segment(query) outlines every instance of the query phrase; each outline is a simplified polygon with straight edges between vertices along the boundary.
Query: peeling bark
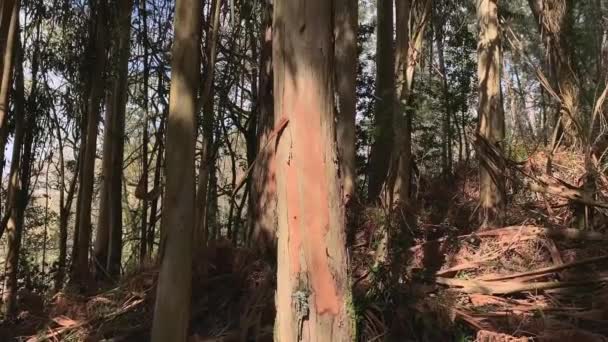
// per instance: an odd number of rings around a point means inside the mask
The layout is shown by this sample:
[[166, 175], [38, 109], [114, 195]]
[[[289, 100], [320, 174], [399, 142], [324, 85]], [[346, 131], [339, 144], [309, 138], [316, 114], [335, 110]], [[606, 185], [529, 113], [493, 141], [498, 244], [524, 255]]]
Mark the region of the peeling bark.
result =
[[[505, 124], [500, 81], [501, 77], [501, 65], [502, 53], [498, 15], [498, 0], [477, 0], [477, 13], [479, 29], [478, 50], [479, 105], [478, 112], [479, 122], [478, 131], [479, 135], [500, 152], [505, 134]], [[480, 218], [482, 222], [482, 227], [489, 227], [500, 226], [504, 220], [505, 192], [502, 170], [490, 167], [488, 159], [480, 157]]]

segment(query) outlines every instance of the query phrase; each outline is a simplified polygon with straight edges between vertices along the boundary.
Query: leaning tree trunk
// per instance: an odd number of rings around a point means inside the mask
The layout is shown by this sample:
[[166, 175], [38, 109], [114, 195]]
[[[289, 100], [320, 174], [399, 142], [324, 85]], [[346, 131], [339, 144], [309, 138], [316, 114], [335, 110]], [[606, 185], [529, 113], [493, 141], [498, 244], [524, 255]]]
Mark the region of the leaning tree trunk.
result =
[[345, 240], [345, 216], [337, 154], [338, 150], [335, 135], [333, 68], [332, 10], [333, 2], [329, 0], [284, 0], [275, 2], [274, 19], [273, 59], [274, 63], [275, 128], [289, 122], [283, 132], [279, 133], [276, 161], [278, 230], [277, 269], [277, 314], [275, 332], [275, 341], [352, 341], [354, 336], [351, 294]]
[[161, 264], [159, 274], [152, 332], [152, 342], [174, 341], [186, 341], [190, 313], [192, 252], [193, 242], [192, 236], [195, 220], [195, 178], [196, 100], [200, 78], [199, 61], [200, 28], [201, 22], [201, 2], [197, 0], [177, 0], [175, 12], [175, 38], [173, 47], [171, 68], [172, 74], [166, 147], [166, 163], [167, 167], [166, 184], [162, 222], [164, 238], [161, 250]]
[[393, 113], [395, 105], [395, 88], [393, 42], [393, 5], [391, 1], [383, 0], [377, 0], [376, 79], [375, 109], [373, 142], [370, 153], [368, 168], [368, 201], [374, 202], [379, 198], [387, 176], [390, 162], [390, 153], [393, 142]]
[[[501, 91], [501, 61], [502, 55], [498, 11], [498, 0], [477, 0], [477, 13], [479, 29], [478, 50], [479, 108], [478, 112], [479, 122], [478, 130], [479, 138], [485, 140], [489, 144], [477, 144], [478, 147], [483, 146], [489, 146], [500, 151], [505, 132], [504, 114]], [[504, 220], [505, 192], [503, 170], [489, 157], [490, 153], [484, 153], [484, 147], [481, 147], [478, 152], [480, 163], [480, 214], [483, 227], [500, 226]]]
[[96, 33], [91, 38], [95, 40], [94, 47], [94, 61], [93, 71], [91, 77], [91, 88], [87, 105], [88, 118], [87, 119], [86, 144], [83, 162], [83, 167], [81, 189], [81, 197], [80, 210], [77, 214], [78, 218], [78, 227], [79, 231], [78, 235], [77, 256], [74, 267], [74, 281], [84, 288], [87, 284], [89, 280], [89, 249], [92, 229], [91, 220], [91, 209], [93, 196], [98, 120], [99, 122], [100, 102], [103, 95], [103, 74], [105, 69], [106, 35], [106, 0], [98, 0], [96, 7], [97, 12], [95, 17], [96, 23]]

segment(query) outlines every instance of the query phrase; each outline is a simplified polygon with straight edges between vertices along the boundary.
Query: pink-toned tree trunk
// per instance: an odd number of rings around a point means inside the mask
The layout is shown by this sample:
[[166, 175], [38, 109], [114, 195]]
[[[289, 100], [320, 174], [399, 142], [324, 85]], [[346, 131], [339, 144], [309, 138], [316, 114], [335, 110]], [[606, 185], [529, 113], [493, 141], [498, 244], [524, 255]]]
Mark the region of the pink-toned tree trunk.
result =
[[276, 341], [352, 341], [354, 332], [351, 309], [351, 291], [349, 282], [345, 241], [345, 217], [335, 136], [333, 66], [334, 50], [332, 36], [332, 0], [282, 0], [275, 2], [273, 29], [274, 33], [273, 45], [275, 112], [275, 129], [288, 121], [286, 128], [279, 134], [276, 156], [278, 233], [277, 314], [275, 336]]

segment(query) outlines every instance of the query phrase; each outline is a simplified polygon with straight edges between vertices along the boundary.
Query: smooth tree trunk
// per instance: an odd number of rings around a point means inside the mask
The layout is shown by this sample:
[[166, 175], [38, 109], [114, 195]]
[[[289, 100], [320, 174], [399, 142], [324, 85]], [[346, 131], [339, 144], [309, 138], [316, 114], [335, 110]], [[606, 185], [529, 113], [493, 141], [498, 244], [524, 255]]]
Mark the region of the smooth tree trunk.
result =
[[[2, 54], [0, 56], [0, 149], [0, 179], [2, 179], [5, 159], [5, 149], [9, 131], [7, 123], [8, 119], [9, 101], [9, 96], [12, 86], [12, 76], [13, 72], [17, 37], [18, 31], [18, 23], [19, 3], [7, 0], [1, 6], [7, 7], [2, 11], [7, 11], [7, 18], [2, 18], [2, 25], [6, 26], [6, 35], [0, 38], [0, 45]], [[3, 226], [0, 226], [0, 239], [3, 234]]]
[[148, 255], [151, 257], [153, 252], [155, 239], [158, 208], [161, 189], [161, 175], [163, 168], [163, 155], [164, 145], [163, 145], [165, 121], [166, 116], [163, 114], [158, 130], [155, 137], [158, 145], [158, 150], [156, 156], [153, 184], [153, 191], [157, 194], [151, 199], [148, 234], [147, 232]]
[[23, 220], [22, 213], [19, 207], [20, 198], [22, 195], [23, 186], [20, 171], [22, 167], [22, 155], [24, 147], [24, 137], [26, 133], [24, 87], [23, 62], [23, 52], [19, 46], [16, 75], [15, 110], [15, 131], [9, 176], [8, 193], [7, 197], [8, 203], [7, 207], [10, 216], [6, 226], [7, 236], [7, 251], [5, 269], [5, 279], [2, 299], [3, 303], [3, 312], [8, 317], [13, 317], [16, 310], [17, 274], [18, 270], [18, 262], [23, 224]]
[[275, 144], [271, 142], [274, 128], [274, 113], [272, 89], [273, 85], [272, 38], [272, 6], [269, 1], [265, 1], [263, 15], [263, 28], [261, 40], [260, 62], [258, 87], [257, 120], [257, 153], [251, 176], [251, 189], [250, 194], [251, 204], [250, 209], [251, 231], [249, 239], [250, 245], [258, 249], [262, 254], [272, 256], [276, 255], [276, 228], [277, 224], [276, 209], [276, 179]]
[[112, 142], [116, 135], [112, 132], [115, 112], [112, 102], [113, 95], [111, 89], [106, 96], [106, 113], [104, 123], [104, 134], [101, 177], [101, 181], [99, 193], [99, 214], [97, 224], [96, 235], [94, 245], [94, 255], [95, 277], [99, 280], [108, 278], [107, 265], [109, 240], [110, 220], [110, 209], [111, 201], [110, 197], [112, 174]]
[[151, 337], [153, 342], [178, 341], [186, 341], [190, 314], [193, 232], [195, 221], [195, 152], [197, 97], [200, 75], [199, 52], [201, 16], [201, 2], [197, 0], [176, 0], [174, 31], [175, 37], [172, 51], [170, 100], [166, 147], [166, 184], [162, 222], [164, 238], [160, 257], [161, 261]]
[[334, 56], [332, 14], [333, 0], [283, 0], [275, 2], [273, 28], [274, 96], [275, 128], [289, 122], [278, 138], [276, 159], [278, 227], [276, 317], [275, 341], [352, 341], [354, 337], [354, 324], [345, 237], [345, 213], [335, 133], [334, 92]]
[[[501, 65], [502, 53], [498, 9], [498, 0], [477, 0], [477, 15], [479, 28], [477, 53], [478, 59], [479, 103], [478, 114], [479, 120], [478, 133], [480, 137], [497, 150], [501, 151], [505, 133], [505, 124], [501, 90]], [[502, 225], [504, 218], [505, 197], [504, 176], [500, 168], [495, 167], [496, 163], [486, 157], [484, 152], [480, 156], [480, 217], [483, 227], [493, 227]]]
[[376, 79], [373, 139], [368, 163], [368, 201], [373, 202], [378, 200], [384, 185], [388, 172], [393, 141], [393, 115], [395, 107], [395, 101], [394, 48], [393, 31], [394, 33], [393, 8], [393, 1], [377, 0]]
[[356, 139], [355, 135], [356, 97], [356, 84], [358, 56], [357, 49], [358, 14], [358, 0], [335, 0], [334, 5], [335, 66], [338, 117], [336, 127], [339, 146], [340, 169], [342, 173], [344, 195], [347, 203], [356, 195], [356, 150], [355, 145]]
[[81, 181], [81, 201], [79, 211], [77, 215], [79, 232], [78, 236], [77, 255], [74, 267], [74, 280], [84, 291], [90, 279], [89, 268], [89, 251], [92, 227], [91, 220], [91, 211], [93, 195], [98, 123], [100, 111], [100, 103], [103, 96], [104, 78], [106, 59], [106, 0], [98, 0], [96, 4], [96, 14], [93, 18], [96, 22], [95, 35], [90, 38], [94, 40], [94, 62], [90, 81], [91, 88], [87, 102], [87, 117], [86, 143]]

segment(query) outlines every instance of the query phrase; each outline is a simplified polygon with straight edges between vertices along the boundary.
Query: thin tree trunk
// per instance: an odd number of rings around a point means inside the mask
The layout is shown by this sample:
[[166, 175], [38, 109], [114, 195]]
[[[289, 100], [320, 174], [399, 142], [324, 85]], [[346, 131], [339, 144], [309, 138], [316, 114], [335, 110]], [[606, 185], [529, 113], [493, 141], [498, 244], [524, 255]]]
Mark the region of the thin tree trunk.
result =
[[450, 94], [444, 55], [444, 22], [441, 17], [443, 13], [438, 14], [434, 10], [434, 27], [435, 39], [437, 46], [437, 53], [439, 65], [439, 70], [441, 74], [444, 110], [442, 122], [442, 172], [445, 178], [449, 179], [452, 172], [452, 157], [451, 134], [451, 130], [452, 110], [450, 102]]
[[[163, 161], [163, 146], [162, 141], [164, 137], [165, 116], [161, 116], [161, 122], [155, 137], [158, 144], [158, 151], [156, 157], [156, 161], [153, 185], [153, 191], [160, 193], [161, 187], [161, 176]], [[152, 256], [155, 238], [155, 228], [157, 220], [158, 203], [159, 195], [156, 193], [151, 202], [150, 211], [148, 235], [148, 253], [150, 257]]]
[[116, 137], [113, 131], [113, 123], [115, 119], [115, 110], [113, 106], [113, 95], [111, 89], [106, 96], [106, 115], [104, 123], [104, 135], [102, 165], [102, 176], [99, 194], [100, 198], [99, 211], [94, 248], [94, 257], [95, 275], [98, 280], [106, 278], [108, 274], [106, 265], [108, 256], [110, 221], [110, 210], [111, 202], [110, 195], [112, 179], [112, 142]]
[[18, 42], [17, 60], [15, 104], [15, 137], [14, 137], [8, 188], [8, 204], [7, 208], [10, 212], [10, 217], [7, 224], [7, 244], [8, 248], [5, 267], [5, 279], [3, 295], [3, 308], [4, 314], [8, 317], [14, 316], [16, 309], [17, 275], [18, 269], [18, 260], [21, 241], [22, 227], [22, 222], [23, 218], [19, 206], [20, 199], [23, 187], [21, 180], [20, 174], [22, 158], [22, 152], [24, 148], [24, 139], [26, 127], [25, 116], [23, 62], [23, 50]]
[[[505, 134], [505, 125], [501, 89], [501, 67], [502, 51], [501, 47], [498, 8], [498, 0], [477, 0], [477, 13], [479, 29], [478, 51], [479, 107], [478, 111], [479, 123], [478, 131], [479, 135], [497, 148], [501, 149]], [[491, 227], [503, 225], [504, 217], [505, 196], [504, 177], [501, 171], [491, 167], [491, 162], [480, 157], [480, 211], [482, 227]]]
[[[13, 7], [5, 9], [10, 14], [8, 17], [6, 41], [0, 39], [0, 43], [3, 47], [2, 52], [2, 56], [0, 68], [0, 157], [2, 163], [0, 163], [0, 181], [3, 177], [5, 148], [8, 137], [8, 127], [6, 123], [8, 119], [7, 115], [9, 107], [9, 94], [12, 87], [12, 75], [14, 64], [17, 37], [18, 33], [18, 22], [19, 4], [13, 1], [8, 1], [1, 6], [8, 6], [11, 2]], [[0, 239], [4, 231], [4, 227], [0, 225]], [[2, 18], [4, 24], [5, 18]]]
[[166, 144], [167, 178], [162, 221], [164, 238], [160, 256], [161, 262], [159, 274], [152, 332], [152, 342], [177, 341], [186, 341], [190, 313], [192, 252], [193, 242], [192, 235], [195, 222], [195, 153], [196, 99], [198, 90], [200, 62], [199, 57], [201, 10], [201, 2], [197, 0], [177, 0], [176, 4], [174, 29], [175, 37], [172, 53], [172, 68], [168, 127]]
[[[148, 181], [149, 175], [148, 156], [149, 134], [148, 130], [149, 118], [149, 105], [148, 92], [150, 67], [149, 69], [148, 45], [147, 16], [146, 1], [142, 1], [140, 12], [142, 24], [142, 44], [144, 49], [143, 64], [143, 85], [142, 83], [144, 101], [143, 106], [144, 116], [142, 146], [142, 171], [143, 187], [146, 193], [148, 192]], [[152, 249], [153, 245], [148, 245], [148, 229], [149, 224], [148, 219], [148, 198], [144, 198], [142, 201], [141, 226], [140, 251], [140, 264], [143, 265], [149, 254], [148, 249]]]
[[70, 182], [66, 197], [66, 176], [64, 152], [63, 138], [61, 136], [61, 132], [59, 120], [55, 113], [54, 118], [55, 127], [57, 134], [59, 146], [59, 175], [60, 179], [59, 190], [60, 195], [59, 206], [59, 254], [57, 264], [57, 270], [54, 289], [58, 291], [62, 288], [65, 276], [65, 272], [67, 253], [68, 225], [70, 215], [81, 163], [80, 152], [77, 161], [76, 170]]
[[207, 63], [205, 67], [206, 73], [203, 87], [200, 99], [202, 103], [203, 115], [203, 147], [199, 170], [196, 197], [195, 230], [195, 247], [198, 251], [206, 243], [208, 231], [206, 215], [208, 186], [210, 169], [214, 167], [213, 146], [214, 102], [214, 82], [215, 62], [217, 55], [217, 44], [220, 26], [221, 1], [217, 0], [213, 0], [212, 3], [213, 14], [212, 19], [212, 26], [208, 27], [206, 47], [206, 59]]
[[336, 163], [338, 150], [335, 136], [333, 48], [332, 0], [293, 0], [275, 2], [274, 23], [273, 58], [274, 64], [275, 128], [288, 120], [288, 125], [279, 137], [277, 148], [277, 210], [278, 216], [277, 309], [275, 341], [352, 341], [354, 337], [351, 296], [346, 250], [344, 201], [341, 190], [342, 183]]

